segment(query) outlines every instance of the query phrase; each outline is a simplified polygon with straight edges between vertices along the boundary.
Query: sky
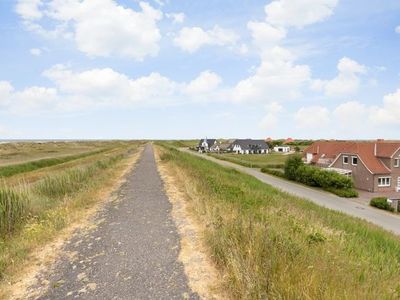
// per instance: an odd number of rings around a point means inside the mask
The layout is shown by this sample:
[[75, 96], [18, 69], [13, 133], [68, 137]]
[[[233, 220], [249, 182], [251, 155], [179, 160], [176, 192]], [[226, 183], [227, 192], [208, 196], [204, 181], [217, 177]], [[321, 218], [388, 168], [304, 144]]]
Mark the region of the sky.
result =
[[400, 139], [400, 0], [213, 0], [203, 1], [167, 0], [0, 0], [0, 139], [168, 139], [215, 138], [275, 138]]

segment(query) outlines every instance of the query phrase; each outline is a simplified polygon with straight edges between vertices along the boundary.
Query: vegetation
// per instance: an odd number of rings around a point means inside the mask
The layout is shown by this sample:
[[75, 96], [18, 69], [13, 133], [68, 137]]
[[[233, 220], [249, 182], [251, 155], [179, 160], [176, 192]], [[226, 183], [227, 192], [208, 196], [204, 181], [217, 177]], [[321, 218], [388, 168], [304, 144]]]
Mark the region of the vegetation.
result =
[[5, 181], [0, 186], [0, 279], [5, 278], [15, 270], [35, 248], [51, 240], [64, 228], [72, 222], [78, 220], [83, 214], [84, 209], [88, 208], [99, 200], [99, 193], [103, 190], [110, 187], [127, 158], [137, 151], [139, 143], [126, 142], [115, 150], [111, 152], [104, 152], [93, 156], [96, 160], [83, 164], [70, 167], [66, 166], [64, 170], [60, 170], [56, 173], [51, 172], [41, 179], [30, 184], [22, 182], [18, 185], [12, 187]]
[[365, 221], [321, 207], [308, 201], [287, 194], [259, 181], [253, 177], [186, 153], [182, 153], [169, 147], [163, 147], [162, 163], [166, 164], [188, 195], [187, 199], [189, 207], [203, 229], [205, 243], [212, 259], [222, 274], [222, 289], [235, 299], [393, 299], [400, 297], [400, 238]]
[[210, 153], [209, 155], [218, 159], [227, 161], [235, 163], [242, 165], [246, 167], [255, 168], [271, 168], [276, 169], [283, 168], [285, 162], [287, 158], [292, 155], [285, 155], [280, 153], [262, 154], [243, 155], [230, 153], [226, 153], [220, 154]]
[[27, 162], [20, 164], [4, 166], [0, 167], [0, 177], [9, 177], [18, 174], [33, 171], [39, 169], [56, 165], [86, 157], [104, 152], [110, 149], [107, 149], [74, 155], [64, 157], [56, 158], [43, 159], [34, 161]]
[[341, 175], [340, 174], [311, 166], [305, 165], [302, 160], [300, 156], [293, 156], [286, 161], [284, 171], [285, 169], [285, 177], [291, 180], [295, 181], [311, 186], [316, 187], [320, 187], [327, 191], [331, 192], [343, 197], [357, 197], [358, 193], [354, 190], [353, 186], [353, 182], [351, 178]]
[[370, 205], [377, 208], [393, 212], [394, 210], [394, 209], [388, 202], [386, 197], [374, 197], [376, 198], [372, 198], [370, 202]]

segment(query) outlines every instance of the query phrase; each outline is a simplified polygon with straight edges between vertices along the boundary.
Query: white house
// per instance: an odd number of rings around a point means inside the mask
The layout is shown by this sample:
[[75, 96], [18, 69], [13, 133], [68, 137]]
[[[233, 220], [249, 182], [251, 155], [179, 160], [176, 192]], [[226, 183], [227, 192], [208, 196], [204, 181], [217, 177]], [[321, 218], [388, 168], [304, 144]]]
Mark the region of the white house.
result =
[[289, 153], [291, 151], [290, 146], [275, 146], [274, 149], [275, 152], [285, 153]]
[[264, 154], [268, 153], [269, 149], [269, 148], [265, 141], [261, 140], [241, 139], [239, 139], [234, 141], [231, 145], [229, 150], [235, 153], [240, 154]]

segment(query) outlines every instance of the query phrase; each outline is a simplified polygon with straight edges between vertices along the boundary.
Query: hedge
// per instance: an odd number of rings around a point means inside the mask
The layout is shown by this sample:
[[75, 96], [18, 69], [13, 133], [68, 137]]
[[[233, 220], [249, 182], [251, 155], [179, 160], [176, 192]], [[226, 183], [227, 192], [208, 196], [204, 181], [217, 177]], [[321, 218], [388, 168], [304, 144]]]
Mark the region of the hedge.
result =
[[377, 208], [389, 211], [394, 211], [394, 208], [388, 203], [387, 198], [383, 197], [374, 197], [376, 198], [372, 198], [370, 202], [370, 205]]
[[300, 156], [295, 156], [287, 159], [284, 169], [285, 173], [285, 177], [291, 180], [295, 181], [311, 186], [316, 187], [320, 187], [339, 196], [348, 198], [353, 197], [357, 197], [358, 195], [357, 191], [354, 190], [353, 182], [351, 178], [344, 176], [340, 174], [304, 164]]

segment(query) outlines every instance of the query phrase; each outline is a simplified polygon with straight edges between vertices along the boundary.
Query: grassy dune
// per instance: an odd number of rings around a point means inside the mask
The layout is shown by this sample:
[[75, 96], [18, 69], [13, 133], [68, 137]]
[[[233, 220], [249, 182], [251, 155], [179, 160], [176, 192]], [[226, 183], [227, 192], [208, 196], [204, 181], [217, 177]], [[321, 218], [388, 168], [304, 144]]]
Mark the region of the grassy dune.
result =
[[126, 165], [132, 155], [138, 152], [140, 143], [126, 143], [113, 151], [94, 155], [96, 159], [81, 165], [75, 165], [56, 172], [50, 172], [34, 183], [28, 184], [22, 182], [18, 185], [10, 185], [4, 181], [0, 186], [0, 280], [9, 278], [17, 272], [19, 266], [24, 263], [29, 254], [39, 246], [43, 245], [58, 235], [60, 231], [73, 222], [78, 220], [84, 211], [99, 200], [99, 192], [110, 187]]
[[191, 208], [199, 223], [204, 225], [204, 239], [213, 260], [223, 275], [222, 287], [234, 299], [396, 299], [400, 296], [400, 238], [364, 221], [316, 205], [308, 201], [286, 194], [249, 176], [169, 147], [162, 147], [162, 160], [173, 172], [187, 193]]
[[218, 159], [227, 161], [235, 163], [242, 165], [246, 167], [257, 168], [283, 168], [284, 164], [286, 160], [291, 155], [284, 155], [277, 153], [265, 154], [247, 155], [243, 155], [230, 153], [216, 154], [213, 153], [209, 155]]

